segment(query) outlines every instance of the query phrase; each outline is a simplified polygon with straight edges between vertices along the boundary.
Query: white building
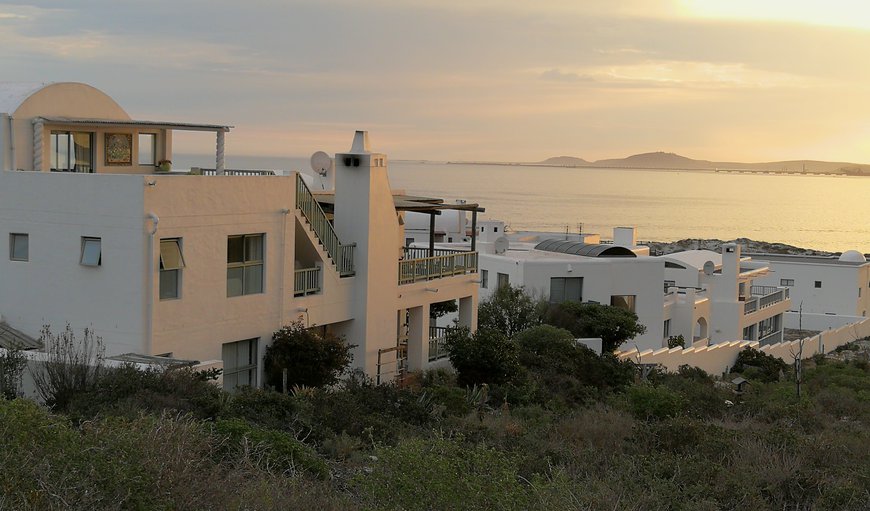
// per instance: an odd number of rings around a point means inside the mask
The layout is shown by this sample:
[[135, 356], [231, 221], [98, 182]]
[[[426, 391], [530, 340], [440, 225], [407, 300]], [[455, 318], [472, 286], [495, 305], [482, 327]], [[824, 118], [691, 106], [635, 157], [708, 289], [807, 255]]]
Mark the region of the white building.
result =
[[707, 251], [693, 251], [651, 258], [648, 247], [638, 244], [633, 227], [616, 227], [612, 242], [603, 242], [598, 234], [521, 232], [506, 235], [504, 222], [483, 220], [476, 230], [479, 255], [481, 299], [486, 300], [502, 285], [523, 286], [527, 291], [552, 303], [568, 300], [618, 306], [635, 312], [647, 331], [623, 348], [656, 349], [666, 346], [669, 336], [682, 335], [688, 344], [704, 345], [741, 339], [758, 340], [767, 343], [782, 339], [782, 314], [790, 305], [787, 289], [754, 286], [752, 281], [768, 271], [765, 265], [740, 256], [740, 247], [730, 245], [723, 248], [723, 254]]
[[[225, 386], [262, 384], [262, 357], [274, 331], [298, 319], [345, 336], [355, 347], [353, 365], [380, 379], [430, 366], [429, 304], [452, 299], [459, 300], [459, 322], [476, 327], [477, 289], [476, 253], [468, 251], [435, 257], [402, 252], [404, 211], [479, 210], [475, 204], [449, 205], [437, 199], [396, 196], [389, 187], [386, 155], [370, 151], [366, 134], [358, 131], [350, 151], [335, 155], [332, 180], [336, 189], [312, 195], [299, 172], [284, 176], [224, 169], [224, 138], [230, 126], [133, 120], [111, 97], [83, 83], [60, 83], [45, 85], [0, 84], [0, 239], [7, 242], [7, 256], [0, 257], [0, 315], [15, 330], [36, 337], [44, 323], [60, 330], [68, 321], [76, 331], [90, 325], [104, 341], [109, 356], [128, 353], [223, 362]], [[173, 130], [196, 130], [216, 133], [216, 165], [198, 174], [157, 172], [162, 160], [171, 160]]]
[[758, 282], [764, 285], [789, 287], [792, 303], [791, 311], [785, 314], [785, 323], [788, 328], [815, 330], [825, 330], [861, 320], [870, 313], [870, 263], [862, 253], [851, 249], [838, 256], [811, 256], [764, 254], [754, 254], [752, 258], [765, 262], [773, 271]]

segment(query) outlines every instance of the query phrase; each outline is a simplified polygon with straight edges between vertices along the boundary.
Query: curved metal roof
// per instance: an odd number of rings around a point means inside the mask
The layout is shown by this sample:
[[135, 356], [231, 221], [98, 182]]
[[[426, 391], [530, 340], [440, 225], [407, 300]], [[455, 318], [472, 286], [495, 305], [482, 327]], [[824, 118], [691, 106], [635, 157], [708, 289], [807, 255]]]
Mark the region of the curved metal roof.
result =
[[34, 82], [0, 82], [0, 113], [14, 114], [21, 104], [32, 95], [47, 86], [53, 84], [50, 82], [46, 83]]
[[612, 245], [596, 244], [589, 244], [577, 241], [552, 239], [539, 242], [534, 249], [544, 251], [590, 257], [637, 257], [636, 254], [626, 247]]

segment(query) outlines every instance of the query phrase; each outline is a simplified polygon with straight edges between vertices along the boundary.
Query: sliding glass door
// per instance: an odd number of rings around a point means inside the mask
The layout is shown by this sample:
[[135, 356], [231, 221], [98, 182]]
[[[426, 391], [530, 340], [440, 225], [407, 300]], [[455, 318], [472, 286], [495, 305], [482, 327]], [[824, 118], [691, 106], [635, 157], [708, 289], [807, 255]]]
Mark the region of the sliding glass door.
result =
[[73, 172], [92, 173], [94, 169], [94, 133], [83, 132], [51, 131], [51, 170], [59, 172]]

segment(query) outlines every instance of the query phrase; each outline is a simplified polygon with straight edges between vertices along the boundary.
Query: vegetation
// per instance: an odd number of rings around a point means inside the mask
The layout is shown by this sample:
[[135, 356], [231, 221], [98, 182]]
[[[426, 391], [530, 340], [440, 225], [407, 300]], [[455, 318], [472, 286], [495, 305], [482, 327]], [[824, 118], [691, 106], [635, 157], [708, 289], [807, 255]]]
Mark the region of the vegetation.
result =
[[[246, 388], [228, 395], [191, 371], [140, 372], [130, 367], [103, 369], [89, 385], [70, 388], [63, 405], [49, 411], [23, 399], [0, 400], [1, 509], [531, 509], [758, 510], [809, 509], [865, 510], [870, 496], [870, 364], [862, 358], [846, 362], [818, 357], [804, 362], [804, 393], [796, 397], [790, 379], [792, 370], [748, 351], [742, 358], [742, 373], [751, 383], [742, 395], [697, 368], [683, 367], [673, 375], [652, 370], [642, 382], [633, 366], [574, 344], [572, 332], [549, 325], [535, 325], [510, 337], [490, 329], [474, 335], [455, 331], [460, 372], [434, 371], [412, 375], [403, 386], [376, 384], [355, 372], [326, 387], [298, 387], [290, 394]], [[494, 365], [488, 359], [496, 346], [513, 354]]]
[[635, 313], [618, 307], [589, 303], [569, 302], [552, 305], [548, 310], [544, 322], [568, 330], [577, 338], [602, 338], [602, 351], [612, 352], [622, 344], [631, 339], [646, 332], [646, 327], [638, 322], [638, 318]]
[[526, 293], [523, 287], [514, 287], [508, 284], [499, 287], [489, 300], [480, 303], [478, 310], [478, 328], [499, 331], [509, 338], [526, 329], [541, 323], [542, 311], [547, 307], [543, 302], [534, 300], [531, 296]]
[[272, 342], [266, 350], [264, 364], [266, 384], [279, 391], [285, 388], [285, 374], [287, 389], [300, 385], [314, 387], [319, 387], [336, 383], [340, 376], [352, 361], [351, 349], [355, 346], [347, 344], [343, 339], [328, 332], [319, 333], [314, 329], [305, 327], [300, 320], [273, 333]]

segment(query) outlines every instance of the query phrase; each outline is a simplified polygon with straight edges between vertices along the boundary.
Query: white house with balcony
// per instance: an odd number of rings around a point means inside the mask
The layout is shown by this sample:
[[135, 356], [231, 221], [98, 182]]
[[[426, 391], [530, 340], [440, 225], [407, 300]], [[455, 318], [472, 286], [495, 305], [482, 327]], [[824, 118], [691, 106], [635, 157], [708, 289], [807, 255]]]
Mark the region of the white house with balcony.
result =
[[[312, 195], [302, 175], [224, 169], [223, 141], [232, 126], [134, 120], [107, 94], [81, 83], [48, 84], [0, 84], [0, 240], [7, 241], [6, 256], [0, 258], [0, 315], [9, 328], [35, 338], [44, 324], [60, 330], [67, 322], [77, 331], [89, 326], [103, 339], [108, 355], [161, 356], [215, 363], [224, 369], [224, 386], [262, 385], [262, 357], [274, 331], [295, 320], [342, 335], [354, 346], [354, 366], [381, 380], [429, 366], [431, 345], [429, 307], [434, 302], [458, 300], [460, 323], [476, 328], [478, 263], [474, 251], [416, 254], [403, 250], [405, 211], [482, 210], [475, 204], [450, 205], [437, 198], [405, 197], [390, 190], [387, 156], [370, 150], [366, 133], [357, 131], [351, 150], [335, 155], [331, 190]], [[196, 130], [216, 133], [215, 168], [193, 173], [160, 172], [161, 162], [172, 159], [172, 133], [176, 130]]]
[[[479, 223], [475, 229], [480, 272], [481, 300], [488, 299], [501, 285], [523, 286], [529, 293], [552, 303], [571, 301], [596, 303], [620, 307], [635, 312], [647, 331], [628, 343], [623, 349], [656, 349], [666, 346], [668, 337], [682, 335], [690, 346], [746, 339], [774, 342], [782, 337], [782, 314], [789, 308], [788, 289], [753, 285], [753, 280], [769, 272], [765, 265], [740, 256], [740, 247], [729, 245], [720, 253], [708, 251], [690, 251], [652, 258], [648, 247], [638, 242], [634, 227], [615, 227], [612, 240], [602, 240], [598, 233], [506, 232], [504, 221], [488, 220]], [[465, 247], [461, 243], [441, 247]]]
[[771, 273], [757, 280], [760, 285], [786, 287], [790, 292], [792, 307], [784, 316], [785, 325], [790, 328], [809, 330], [824, 330], [863, 320], [870, 311], [870, 263], [865, 255], [856, 250], [848, 250], [837, 256], [814, 256], [767, 254], [752, 254], [753, 259], [762, 261], [770, 267]]

